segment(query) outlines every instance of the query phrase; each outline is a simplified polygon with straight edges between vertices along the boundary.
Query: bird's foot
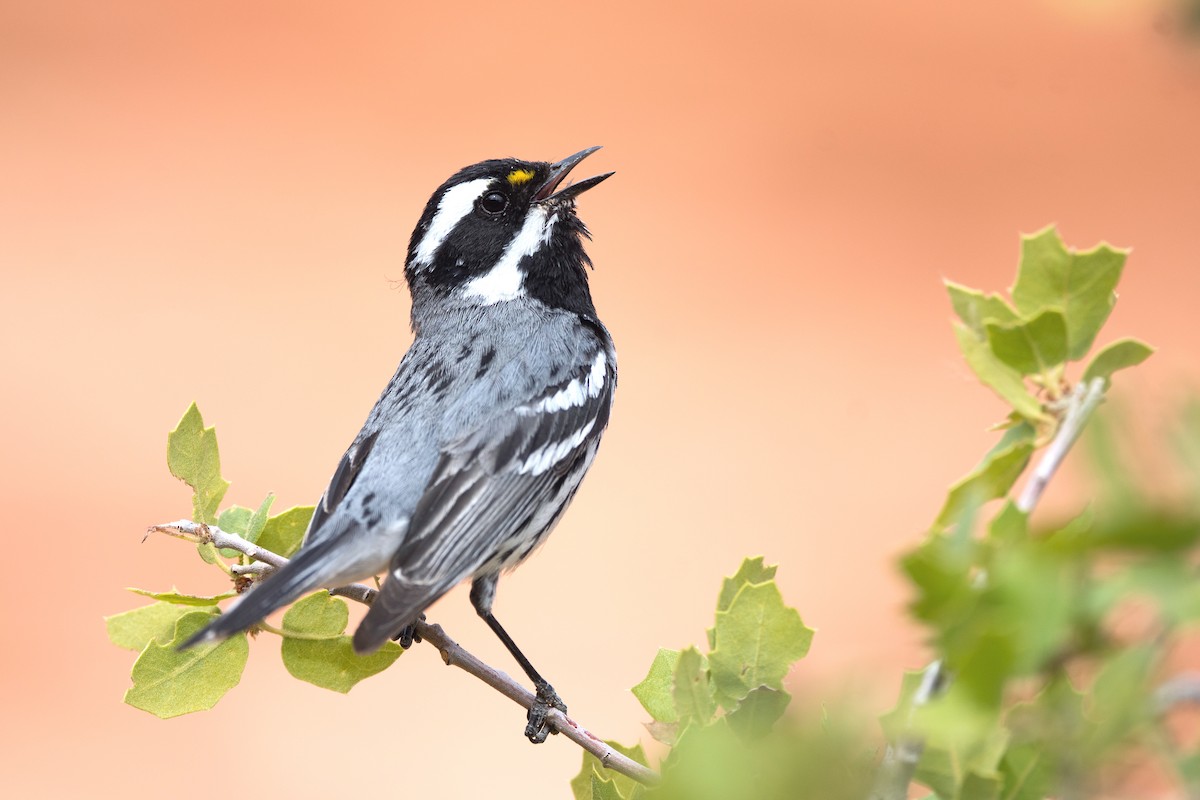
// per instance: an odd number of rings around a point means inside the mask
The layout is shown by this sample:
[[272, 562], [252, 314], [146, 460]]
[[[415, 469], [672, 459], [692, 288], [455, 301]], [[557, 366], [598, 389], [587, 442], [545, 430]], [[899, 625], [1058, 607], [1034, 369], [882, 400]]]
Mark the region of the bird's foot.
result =
[[568, 708], [548, 682], [535, 683], [536, 697], [527, 714], [527, 723], [525, 734], [531, 743], [539, 744], [545, 741], [548, 735], [559, 733], [548, 723], [548, 716], [551, 709], [557, 709], [565, 715]]
[[[409, 649], [413, 643], [420, 643], [423, 639], [417, 634], [415, 624], [409, 624], [400, 629], [392, 638], [395, 642], [396, 640], [404, 650]], [[419, 618], [422, 622], [426, 619], [425, 614], [422, 613]]]

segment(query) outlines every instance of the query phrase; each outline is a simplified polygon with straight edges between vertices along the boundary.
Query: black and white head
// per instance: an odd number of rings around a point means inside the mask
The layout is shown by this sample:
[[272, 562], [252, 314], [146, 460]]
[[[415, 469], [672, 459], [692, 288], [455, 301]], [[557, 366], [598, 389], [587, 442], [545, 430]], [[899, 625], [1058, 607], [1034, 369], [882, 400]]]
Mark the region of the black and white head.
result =
[[585, 268], [591, 264], [581, 241], [589, 232], [575, 214], [575, 198], [614, 173], [600, 174], [558, 189], [572, 168], [599, 148], [594, 146], [555, 163], [503, 159], [489, 160], [465, 167], [438, 188], [429, 201], [411, 238], [405, 272], [414, 297], [414, 309], [427, 296], [451, 298], [458, 302], [486, 305], [527, 297], [552, 307], [594, 316]]

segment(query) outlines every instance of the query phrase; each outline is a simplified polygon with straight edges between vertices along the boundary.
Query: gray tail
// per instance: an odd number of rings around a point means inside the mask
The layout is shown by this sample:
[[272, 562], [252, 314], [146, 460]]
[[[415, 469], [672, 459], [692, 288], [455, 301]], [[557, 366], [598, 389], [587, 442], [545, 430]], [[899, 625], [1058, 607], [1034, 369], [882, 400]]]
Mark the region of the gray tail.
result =
[[305, 594], [323, 585], [323, 577], [320, 568], [325, 560], [327, 548], [319, 545], [301, 551], [297, 556], [266, 578], [257, 586], [243, 596], [238, 603], [179, 646], [180, 651], [201, 643], [218, 641], [245, 630], [258, 622], [277, 609], [292, 602]]
[[430, 584], [404, 580], [396, 570], [389, 574], [367, 613], [353, 635], [353, 647], [356, 653], [365, 654], [375, 651], [404, 627], [414, 622], [425, 609], [453, 587], [455, 582]]

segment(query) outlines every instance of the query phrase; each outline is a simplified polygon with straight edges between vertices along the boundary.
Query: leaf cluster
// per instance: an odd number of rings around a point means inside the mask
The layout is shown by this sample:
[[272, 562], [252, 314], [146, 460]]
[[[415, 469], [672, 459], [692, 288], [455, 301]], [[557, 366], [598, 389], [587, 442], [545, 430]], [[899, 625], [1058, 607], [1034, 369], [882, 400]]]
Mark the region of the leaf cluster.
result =
[[[248, 633], [237, 634], [220, 643], [200, 645], [183, 652], [176, 648], [220, 613], [218, 603], [248, 590], [253, 579], [236, 573], [234, 566], [248, 566], [251, 560], [236, 551], [219, 549], [203, 538], [196, 545], [201, 559], [221, 570], [233, 588], [221, 594], [207, 595], [129, 589], [157, 602], [105, 618], [109, 637], [115, 645], [140, 653], [132, 668], [132, 683], [124, 702], [163, 718], [209, 709], [239, 682], [249, 655], [247, 637], [264, 630], [283, 636], [281, 656], [291, 675], [320, 687], [345, 693], [360, 681], [389, 667], [403, 650], [393, 642], [367, 657], [355, 654], [345, 630], [350, 616], [346, 603], [322, 590], [300, 600], [287, 611], [280, 630], [263, 624]], [[234, 505], [218, 510], [230, 484], [222, 477], [215, 429], [205, 427], [197, 406], [193, 403], [168, 437], [167, 456], [169, 472], [192, 488], [194, 520], [238, 535], [279, 555], [290, 556], [300, 547], [314, 507], [295, 507], [271, 516], [274, 497], [269, 494], [255, 509]]]
[[[869, 761], [861, 747], [862, 737], [832, 725], [814, 729], [784, 719], [791, 700], [783, 682], [791, 667], [808, 652], [814, 634], [795, 609], [785, 604], [774, 578], [777, 569], [760, 558], [746, 559], [736, 573], [724, 581], [717, 600], [715, 623], [708, 631], [706, 653], [693, 646], [682, 650], [660, 649], [645, 679], [631, 690], [654, 720], [646, 726], [653, 736], [671, 749], [662, 764], [663, 784], [650, 789], [606, 771], [595, 757], [587, 753], [572, 786], [576, 800], [645, 798], [649, 800], [720, 798], [779, 798], [796, 796], [796, 783], [802, 776], [825, 775], [830, 783], [818, 796], [837, 797], [857, 786], [860, 794], [869, 775]], [[614, 746], [645, 764], [643, 749]]]

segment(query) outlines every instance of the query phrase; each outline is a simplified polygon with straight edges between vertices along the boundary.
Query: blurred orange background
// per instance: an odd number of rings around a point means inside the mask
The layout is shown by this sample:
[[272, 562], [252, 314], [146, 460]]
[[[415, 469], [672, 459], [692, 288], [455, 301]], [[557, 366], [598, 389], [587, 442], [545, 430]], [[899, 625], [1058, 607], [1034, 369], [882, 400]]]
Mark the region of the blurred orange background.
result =
[[[521, 738], [522, 712], [420, 646], [345, 697], [293, 681], [280, 666], [275, 637], [259, 637], [242, 683], [213, 711], [164, 722], [120, 703], [134, 655], [108, 644], [100, 617], [141, 605], [123, 586], [220, 592], [222, 579], [179, 541], [141, 538], [146, 525], [187, 515], [189, 493], [165, 471], [165, 435], [193, 399], [219, 434], [230, 501], [252, 506], [273, 490], [278, 510], [315, 500], [410, 340], [402, 260], [410, 231], [431, 191], [458, 166], [499, 155], [553, 160], [592, 144], [606, 145], [584, 168], [618, 175], [581, 202], [593, 234], [594, 296], [621, 349], [621, 384], [614, 419], [596, 466], [563, 524], [539, 555], [502, 583], [496, 612], [586, 725], [608, 738], [648, 740], [630, 687], [642, 678], [657, 648], [702, 642], [720, 582], [749, 553], [779, 563], [783, 593], [818, 630], [811, 656], [789, 678], [793, 694], [815, 702], [849, 681], [878, 712], [892, 699], [902, 669], [923, 663], [919, 631], [902, 620], [905, 591], [893, 564], [935, 515], [946, 489], [990, 445], [1002, 404], [973, 382], [955, 349], [941, 277], [995, 291], [1012, 281], [1020, 234], [1056, 221], [1067, 243], [1085, 249], [1103, 239], [1134, 249], [1105, 340], [1137, 334], [1161, 351], [1121, 384], [1150, 418], [1198, 374], [1200, 283], [1200, 60], [1154, 3], [1033, 2], [697, 3], [684, 9], [645, 3], [98, 3], [7, 0], [0, 8], [0, 330], [4, 439], [0, 463], [9, 609], [0, 672], [0, 770], [9, 796], [209, 797], [239, 787], [273, 796], [324, 797], [355, 789], [453, 797], [567, 797], [580, 751], [560, 737], [536, 749]], [[508, 672], [518, 671], [457, 590], [431, 612], [462, 644]], [[1069, 480], [1053, 485], [1043, 514], [1084, 502]]]

